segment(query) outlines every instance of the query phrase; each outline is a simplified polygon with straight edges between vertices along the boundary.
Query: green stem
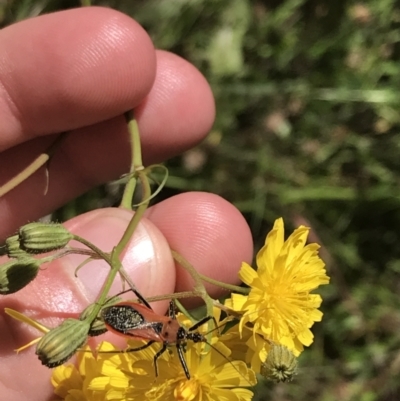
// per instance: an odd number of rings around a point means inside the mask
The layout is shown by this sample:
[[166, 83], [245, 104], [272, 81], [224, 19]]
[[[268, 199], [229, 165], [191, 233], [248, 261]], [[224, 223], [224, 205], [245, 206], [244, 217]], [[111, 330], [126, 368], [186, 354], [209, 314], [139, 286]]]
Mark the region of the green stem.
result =
[[102, 259], [104, 259], [108, 264], [111, 261], [110, 256], [108, 253], [104, 252], [93, 244], [82, 237], [81, 237], [77, 235], [73, 235], [73, 239], [83, 244], [93, 251], [94, 252]]
[[149, 297], [147, 298], [148, 302], [155, 302], [170, 299], [177, 299], [186, 298], [197, 297], [201, 297], [201, 294], [200, 294], [195, 291], [187, 291], [185, 292], [180, 292], [172, 294], [161, 295], [159, 296]]
[[142, 185], [143, 193], [143, 197], [146, 201], [140, 204], [133, 217], [129, 223], [121, 239], [118, 244], [114, 249], [112, 253], [112, 258], [114, 257], [118, 258], [128, 243], [137, 227], [140, 221], [148, 207], [149, 201], [151, 194], [151, 190], [149, 182], [147, 177], [142, 171], [138, 171], [137, 173]]
[[[167, 300], [186, 298], [200, 297], [202, 296], [194, 291], [186, 291], [184, 292], [179, 292], [171, 294], [167, 294], [149, 297], [145, 299], [150, 303], [152, 303]], [[116, 298], [121, 295], [130, 291], [132, 290], [126, 290], [114, 296], [109, 299]], [[128, 301], [137, 302], [139, 301], [138, 297], [133, 299], [129, 299]], [[120, 272], [123, 270], [121, 268]], [[118, 300], [115, 302], [119, 302]]]
[[151, 188], [142, 163], [141, 147], [139, 131], [137, 123], [133, 115], [133, 110], [124, 114], [127, 120], [131, 146], [132, 159], [129, 179], [124, 191], [121, 207], [132, 210], [132, 201], [136, 186], [137, 178], [140, 180], [142, 187], [143, 201], [137, 209], [130, 221], [120, 241], [113, 249], [111, 254], [103, 252], [93, 244], [80, 237], [75, 236], [76, 239], [90, 248], [109, 264], [111, 268], [99, 296], [93, 309], [85, 320], [91, 322], [97, 317], [106, 299], [112, 284], [117, 274], [121, 272], [121, 277], [126, 280], [134, 291], [135, 287], [123, 269], [120, 257], [125, 248], [132, 237], [149, 204], [151, 195]]
[[97, 317], [107, 296], [109, 292], [116, 275], [119, 271], [122, 266], [118, 258], [115, 260], [111, 255], [101, 250], [93, 244], [80, 236], [74, 235], [74, 240], [78, 241], [85, 245], [94, 252], [102, 259], [106, 261], [110, 266], [110, 271], [102, 288], [101, 293], [96, 302], [95, 306], [91, 312], [86, 318], [85, 320], [91, 322]]
[[171, 249], [171, 253], [175, 261], [179, 263], [191, 276], [195, 283], [194, 287], [194, 291], [199, 294], [199, 295], [204, 301], [206, 305], [207, 313], [208, 316], [213, 316], [213, 300], [208, 294], [206, 290], [202, 281], [201, 276], [191, 264], [181, 255], [177, 252]]
[[245, 287], [242, 287], [225, 283], [211, 278], [206, 276], [199, 273], [200, 278], [204, 281], [214, 285], [228, 290], [232, 292], [240, 293], [241, 294], [248, 295], [250, 291], [250, 289]]
[[54, 260], [59, 259], [72, 254], [83, 255], [92, 257], [94, 259], [98, 259], [99, 257], [98, 255], [91, 250], [82, 249], [78, 248], [70, 248], [64, 250], [60, 252], [44, 258], [40, 259], [41, 263], [45, 263], [50, 262]]
[[12, 178], [2, 186], [0, 186], [0, 197], [4, 196], [7, 193], [19, 185], [37, 171], [50, 160], [55, 151], [65, 137], [66, 136], [66, 132], [61, 133], [49, 147], [33, 161], [32, 161], [30, 165], [25, 168], [19, 173]]
[[100, 295], [97, 299], [94, 307], [90, 314], [84, 319], [89, 322], [93, 322], [98, 315], [104, 303], [111, 288], [113, 282], [117, 274], [122, 266], [118, 259], [116, 263], [113, 259], [112, 261], [106, 260], [108, 264], [109, 264], [111, 268], [106, 280], [101, 291]]
[[[140, 140], [138, 127], [132, 111], [125, 114], [128, 121], [128, 127], [131, 141], [132, 153], [131, 176], [125, 188], [123, 199], [121, 206], [131, 210], [132, 200], [136, 184], [136, 176], [141, 181], [144, 202], [140, 205], [131, 219], [119, 243], [115, 246], [110, 255], [102, 252], [98, 250], [106, 262], [110, 265], [111, 269], [105, 282], [100, 295], [97, 300], [96, 306], [87, 318], [88, 321], [92, 321], [98, 314], [106, 298], [117, 273], [122, 271], [122, 276], [126, 281], [127, 277], [120, 260], [120, 256], [124, 250], [134, 233], [149, 204], [151, 193], [151, 188], [147, 176], [143, 171]], [[128, 278], [127, 283], [134, 289], [133, 283]]]
[[196, 320], [189, 312], [181, 303], [177, 298], [175, 301], [175, 304], [179, 311], [185, 315], [185, 316], [191, 320], [191, 321], [193, 325], [196, 321]]
[[132, 156], [130, 170], [128, 176], [128, 181], [125, 186], [123, 195], [120, 206], [128, 210], [132, 210], [133, 198], [136, 187], [137, 180], [135, 172], [144, 169], [142, 162], [141, 146], [139, 130], [137, 122], [134, 118], [133, 111], [129, 111], [125, 113], [125, 117], [127, 121], [130, 141], [131, 151]]
[[[203, 297], [207, 297], [208, 295], [202, 282], [200, 275], [197, 271], [182, 255], [175, 251], [171, 249], [171, 253], [175, 261], [181, 265], [191, 276], [195, 282], [195, 291], [199, 292], [202, 296]], [[207, 300], [203, 298], [205, 301]]]

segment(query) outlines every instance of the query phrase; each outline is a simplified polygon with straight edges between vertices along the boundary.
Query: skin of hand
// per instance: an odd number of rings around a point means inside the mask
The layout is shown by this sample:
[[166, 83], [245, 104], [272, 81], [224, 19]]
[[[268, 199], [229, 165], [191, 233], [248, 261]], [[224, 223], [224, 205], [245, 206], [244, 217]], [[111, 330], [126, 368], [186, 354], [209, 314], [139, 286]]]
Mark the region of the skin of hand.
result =
[[[4, 183], [28, 164], [55, 140], [55, 133], [71, 131], [51, 161], [49, 169], [50, 178], [48, 192], [44, 195], [46, 182], [43, 168], [0, 200], [0, 241], [16, 232], [19, 226], [43, 216], [92, 187], [117, 178], [128, 170], [130, 157], [124, 112], [133, 108], [140, 128], [145, 165], [162, 161], [186, 150], [200, 142], [211, 128], [216, 110], [210, 87], [196, 68], [181, 58], [168, 52], [155, 50], [147, 33], [132, 18], [111, 9], [90, 7], [45, 15], [15, 24], [0, 31], [0, 184]], [[202, 273], [229, 283], [237, 283], [237, 272], [242, 261], [250, 262], [253, 250], [250, 231], [243, 217], [230, 203], [213, 194], [194, 192], [179, 195], [162, 202], [148, 210], [124, 255], [123, 264], [143, 296], [157, 295], [191, 289], [192, 282], [173, 262], [169, 249], [175, 249], [183, 255]], [[1, 398], [11, 401], [44, 401], [55, 399], [50, 381], [51, 370], [41, 365], [32, 347], [18, 354], [13, 350], [41, 335], [37, 331], [4, 315], [4, 307], [14, 308], [52, 328], [68, 317], [73, 317], [96, 298], [108, 270], [104, 263], [93, 262], [83, 268], [75, 279], [74, 270], [83, 257], [71, 256], [56, 261], [42, 271], [32, 283], [16, 294], [0, 297], [0, 390]], [[131, 216], [131, 211], [114, 208], [96, 210], [77, 217], [64, 224], [73, 232], [86, 238], [107, 252], [117, 243]], [[165, 311], [165, 304], [155, 302], [154, 309], [161, 314]], [[211, 296], [223, 295], [216, 287], [208, 286]], [[117, 282], [113, 289], [115, 294], [120, 287]]]

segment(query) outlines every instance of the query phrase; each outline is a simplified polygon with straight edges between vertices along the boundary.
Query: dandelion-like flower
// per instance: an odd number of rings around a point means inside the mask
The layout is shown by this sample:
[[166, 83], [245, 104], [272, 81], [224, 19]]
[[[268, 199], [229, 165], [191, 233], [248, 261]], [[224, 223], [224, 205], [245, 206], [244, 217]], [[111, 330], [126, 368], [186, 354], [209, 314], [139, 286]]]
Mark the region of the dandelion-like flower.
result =
[[121, 352], [118, 348], [107, 342], [103, 342], [98, 348], [97, 356], [87, 347], [78, 354], [76, 366], [69, 364], [58, 367], [54, 369], [52, 377], [52, 383], [55, 389], [55, 393], [65, 401], [106, 401], [110, 400], [121, 401], [128, 400], [145, 399], [145, 393], [151, 386], [155, 376], [151, 373], [155, 370], [149, 367], [147, 372], [141, 368], [136, 368], [136, 363], [150, 358], [155, 353], [147, 350], [130, 353]]
[[[78, 368], [69, 365], [57, 367], [54, 371], [52, 381], [55, 388], [55, 393], [67, 401], [104, 401], [108, 400], [121, 401], [141, 400], [158, 401], [216, 401], [222, 399], [230, 401], [250, 401], [254, 393], [243, 387], [250, 387], [256, 384], [255, 373], [246, 366], [245, 362], [236, 360], [232, 361], [223, 355], [231, 353], [224, 344], [219, 343], [216, 335], [211, 339], [212, 347], [206, 344], [188, 342], [186, 346], [185, 360], [192, 379], [188, 380], [183, 370], [175, 347], [171, 345], [170, 352], [164, 352], [157, 361], [159, 375], [155, 378], [154, 361], [154, 356], [160, 349], [161, 344], [155, 344], [143, 350], [136, 352], [121, 352], [109, 343], [105, 342], [100, 346], [96, 355], [86, 352], [78, 358]], [[139, 344], [128, 341], [128, 347], [137, 347]], [[182, 322], [183, 318], [178, 315], [178, 319]]]
[[310, 293], [321, 285], [328, 284], [329, 279], [324, 268], [324, 263], [318, 255], [319, 244], [306, 244], [309, 228], [301, 226], [294, 231], [285, 242], [284, 237], [284, 229], [283, 218], [276, 220], [273, 228], [268, 235], [264, 246], [258, 253], [256, 259], [258, 270], [256, 271], [246, 263], [242, 263], [241, 269], [239, 273], [240, 279], [251, 288], [248, 296], [232, 294], [231, 299], [227, 301], [227, 305], [236, 311], [243, 313], [239, 326], [242, 331], [245, 325], [252, 327], [255, 343], [257, 335], [261, 335], [264, 339], [270, 342], [284, 345], [298, 355], [302, 352], [303, 347], [311, 344], [313, 340], [313, 335], [310, 330], [311, 326], [322, 318], [322, 312], [318, 310], [323, 299], [319, 295]]
[[256, 384], [255, 374], [252, 370], [248, 369], [245, 363], [241, 361], [229, 361], [212, 348], [205, 356], [201, 357], [199, 353], [199, 346], [196, 344], [189, 347], [186, 354], [186, 361], [191, 375], [191, 379], [187, 380], [180, 366], [176, 354], [172, 358], [173, 363], [169, 367], [165, 364], [160, 366], [160, 380], [155, 383], [152, 388], [147, 394], [147, 399], [157, 401], [217, 401], [223, 399], [230, 401], [247, 401], [251, 400], [253, 393], [249, 390], [242, 387], [250, 387]]

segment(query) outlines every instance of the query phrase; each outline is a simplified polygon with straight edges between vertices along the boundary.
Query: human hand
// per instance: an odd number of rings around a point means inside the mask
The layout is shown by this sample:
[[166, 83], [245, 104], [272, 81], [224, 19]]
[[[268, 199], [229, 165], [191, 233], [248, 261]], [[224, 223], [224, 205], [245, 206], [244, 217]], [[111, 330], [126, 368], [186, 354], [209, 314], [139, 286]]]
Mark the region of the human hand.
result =
[[[193, 146], [205, 137], [212, 124], [214, 116], [214, 103], [211, 91], [203, 76], [188, 62], [168, 52], [154, 50], [151, 40], [140, 26], [127, 16], [110, 9], [93, 7], [72, 10], [42, 16], [16, 24], [0, 31], [0, 47], [2, 55], [0, 63], [0, 184], [4, 183], [53, 142], [57, 133], [71, 131], [51, 160], [48, 193], [44, 195], [46, 182], [43, 168], [0, 200], [0, 238], [4, 240], [22, 225], [43, 216], [92, 187], [117, 178], [128, 170], [130, 158], [124, 112], [133, 108], [140, 127], [145, 165], [164, 160]], [[202, 273], [225, 282], [236, 282], [240, 261], [251, 261], [252, 245], [250, 232], [240, 213], [229, 203], [217, 196], [205, 193], [186, 193], [166, 200], [149, 209], [125, 254], [123, 264], [141, 293], [147, 296], [192, 289], [190, 281], [174, 264], [169, 249], [175, 249], [183, 255]], [[50, 381], [51, 370], [41, 365], [32, 348], [16, 355], [15, 349], [37, 337], [38, 333], [6, 316], [3, 311], [4, 307], [11, 307], [52, 327], [66, 317], [74, 316], [96, 298], [108, 270], [103, 263], [93, 262], [79, 272], [77, 280], [74, 275], [78, 257], [70, 256], [56, 261], [40, 273], [32, 283], [16, 294], [2, 297], [0, 303], [0, 390], [1, 398], [13, 401], [54, 399]], [[70, 230], [108, 251], [117, 243], [131, 216], [129, 211], [116, 208], [95, 210], [65, 223]], [[161, 305], [154, 304], [155, 311], [161, 312]]]

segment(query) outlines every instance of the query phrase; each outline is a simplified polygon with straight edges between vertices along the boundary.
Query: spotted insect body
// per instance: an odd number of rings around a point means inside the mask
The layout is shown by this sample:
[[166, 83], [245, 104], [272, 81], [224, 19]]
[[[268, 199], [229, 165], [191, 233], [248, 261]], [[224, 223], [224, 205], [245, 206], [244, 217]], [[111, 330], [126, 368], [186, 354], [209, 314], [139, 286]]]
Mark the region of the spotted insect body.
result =
[[190, 340], [196, 343], [201, 342], [206, 342], [205, 337], [198, 332], [193, 331], [212, 318], [207, 317], [188, 329], [182, 327], [176, 319], [173, 302], [171, 301], [168, 316], [161, 316], [157, 314], [151, 309], [144, 305], [131, 302], [120, 302], [120, 303], [103, 308], [102, 313], [102, 317], [108, 330], [115, 333], [132, 339], [143, 340], [148, 340], [148, 343], [140, 347], [133, 349], [128, 349], [127, 352], [132, 351], [136, 351], [144, 349], [156, 342], [162, 343], [162, 348], [155, 354], [154, 361], [156, 376], [158, 375], [157, 360], [166, 350], [169, 345], [176, 345], [177, 352], [186, 376], [190, 380], [190, 375], [184, 357], [184, 352], [187, 341]]
[[113, 306], [107, 307], [102, 310], [102, 315], [103, 319], [108, 325], [112, 327], [116, 330], [126, 334], [129, 330], [133, 330], [146, 321], [143, 316], [140, 312], [128, 305], [119, 305], [117, 306]]

